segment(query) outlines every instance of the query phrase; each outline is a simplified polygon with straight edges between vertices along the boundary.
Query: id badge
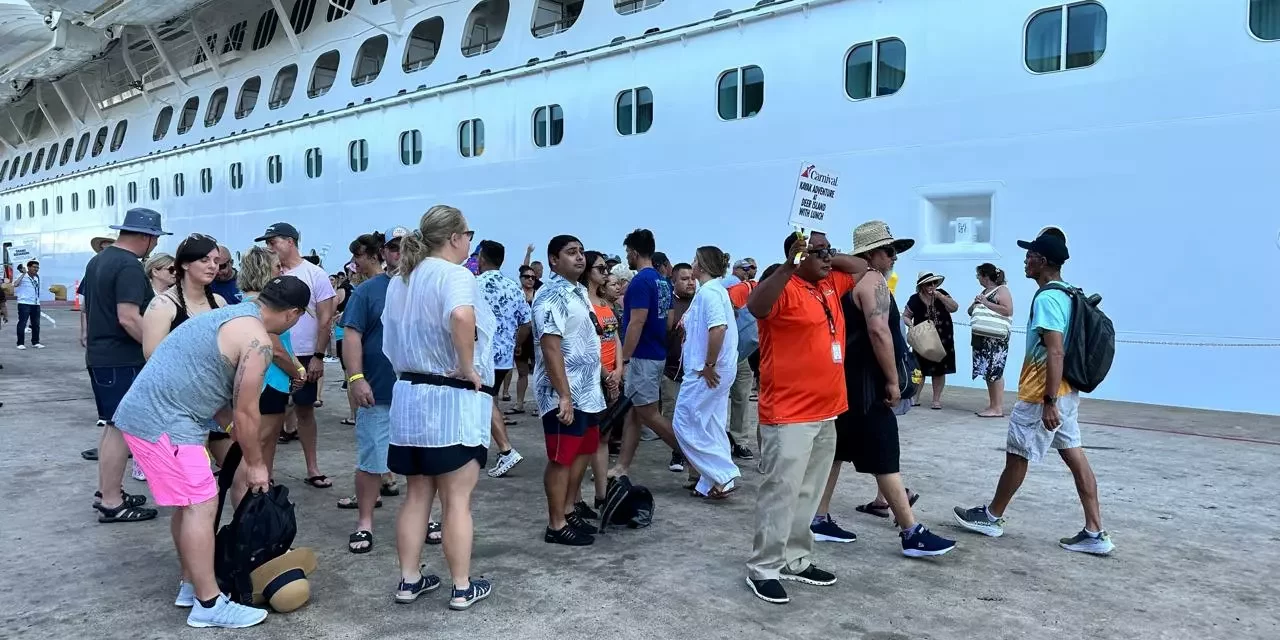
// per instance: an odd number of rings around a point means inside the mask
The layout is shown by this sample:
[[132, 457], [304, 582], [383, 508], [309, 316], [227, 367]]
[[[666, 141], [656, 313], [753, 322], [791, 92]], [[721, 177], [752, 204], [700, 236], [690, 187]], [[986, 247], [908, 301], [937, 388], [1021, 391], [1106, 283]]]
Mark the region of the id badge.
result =
[[839, 343], [833, 341], [831, 344], [831, 350], [832, 354], [833, 362], [838, 364], [843, 362], [842, 348]]

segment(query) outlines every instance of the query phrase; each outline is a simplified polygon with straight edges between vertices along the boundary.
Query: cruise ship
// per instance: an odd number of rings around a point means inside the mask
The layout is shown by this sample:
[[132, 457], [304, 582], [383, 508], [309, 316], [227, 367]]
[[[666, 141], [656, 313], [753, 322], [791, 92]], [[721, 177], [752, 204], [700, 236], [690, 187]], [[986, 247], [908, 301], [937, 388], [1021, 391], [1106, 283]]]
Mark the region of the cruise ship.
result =
[[[1120, 333], [1115, 367], [1095, 396], [1116, 400], [1280, 414], [1269, 364], [1280, 354], [1280, 303], [1269, 282], [1280, 264], [1280, 217], [1274, 212], [1275, 171], [1265, 154], [1280, 134], [1280, 85], [1266, 80], [1280, 69], [1280, 0], [1201, 0], [1170, 5], [1134, 0], [528, 0], [0, 0], [0, 233], [7, 268], [36, 256], [47, 283], [74, 284], [91, 255], [90, 240], [138, 205], [161, 211], [173, 235], [160, 246], [170, 250], [187, 232], [204, 232], [241, 251], [270, 223], [287, 219], [301, 230], [304, 250], [316, 250], [337, 271], [353, 236], [395, 223], [411, 224], [434, 202], [459, 206], [479, 236], [505, 242], [511, 257], [557, 233], [575, 233], [590, 247], [618, 253], [625, 232], [647, 226], [676, 262], [709, 243], [767, 264], [781, 258], [800, 167], [812, 164], [839, 178], [839, 192], [822, 224], [836, 246], [848, 249], [855, 224], [876, 217], [918, 244], [899, 261], [899, 304], [904, 303], [918, 270], [938, 271], [963, 308], [978, 291], [973, 267], [989, 261], [1008, 271], [1020, 322], [1033, 295], [1016, 242], [1051, 224], [1066, 230], [1073, 255], [1065, 276], [1102, 298]], [[951, 382], [970, 385], [968, 331], [956, 315], [959, 370]], [[1016, 368], [1023, 337], [1014, 335], [1010, 367]]]

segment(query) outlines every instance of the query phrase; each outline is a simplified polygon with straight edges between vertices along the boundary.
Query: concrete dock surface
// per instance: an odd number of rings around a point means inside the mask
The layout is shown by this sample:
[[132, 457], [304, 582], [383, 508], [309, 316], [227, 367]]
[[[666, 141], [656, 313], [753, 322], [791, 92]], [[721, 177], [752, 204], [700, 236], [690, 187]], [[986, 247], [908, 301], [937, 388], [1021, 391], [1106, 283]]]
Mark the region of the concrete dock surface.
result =
[[[44, 326], [46, 350], [13, 350], [14, 324], [5, 325], [0, 358], [0, 478], [4, 493], [0, 532], [5, 558], [0, 576], [0, 638], [423, 638], [725, 638], [919, 639], [923, 638], [1280, 639], [1280, 418], [1085, 400], [1081, 407], [1083, 441], [1098, 478], [1105, 526], [1118, 548], [1109, 558], [1062, 551], [1056, 541], [1081, 530], [1082, 515], [1070, 473], [1055, 455], [1036, 465], [1008, 511], [1005, 537], [993, 540], [955, 526], [950, 509], [988, 502], [1003, 464], [1006, 422], [975, 417], [986, 392], [949, 387], [941, 412], [918, 406], [899, 421], [905, 484], [923, 495], [915, 508], [919, 520], [960, 546], [945, 557], [917, 561], [901, 557], [898, 534], [889, 521], [855, 512], [875, 495], [874, 480], [845, 469], [831, 513], [860, 537], [852, 544], [818, 543], [817, 565], [838, 575], [838, 584], [825, 588], [786, 583], [793, 603], [779, 607], [754, 598], [743, 581], [754, 528], [756, 463], [742, 462], [743, 488], [723, 503], [695, 499], [680, 487], [685, 475], [667, 471], [668, 449], [660, 442], [644, 442], [631, 476], [656, 495], [655, 523], [647, 529], [610, 532], [585, 549], [544, 544], [545, 508], [541, 478], [545, 455], [540, 424], [526, 415], [509, 434], [526, 459], [506, 478], [481, 477], [473, 507], [476, 530], [472, 573], [494, 580], [494, 595], [466, 613], [447, 610], [445, 588], [406, 606], [391, 601], [398, 577], [393, 524], [402, 498], [387, 498], [375, 514], [374, 551], [358, 556], [346, 551], [356, 512], [336, 509], [334, 501], [353, 492], [354, 438], [351, 428], [338, 423], [347, 413], [339, 366], [330, 364], [320, 417], [320, 465], [336, 485], [328, 490], [308, 487], [299, 443], [279, 446], [275, 480], [288, 486], [298, 509], [297, 546], [312, 546], [320, 557], [308, 606], [244, 631], [199, 631], [185, 626], [186, 611], [172, 606], [179, 574], [166, 509], [153, 522], [99, 525], [91, 505], [98, 469], [79, 452], [97, 445], [100, 432], [72, 312], [52, 310], [57, 326]], [[426, 546], [422, 559], [448, 583], [440, 546]], [[148, 493], [126, 474], [126, 491]]]

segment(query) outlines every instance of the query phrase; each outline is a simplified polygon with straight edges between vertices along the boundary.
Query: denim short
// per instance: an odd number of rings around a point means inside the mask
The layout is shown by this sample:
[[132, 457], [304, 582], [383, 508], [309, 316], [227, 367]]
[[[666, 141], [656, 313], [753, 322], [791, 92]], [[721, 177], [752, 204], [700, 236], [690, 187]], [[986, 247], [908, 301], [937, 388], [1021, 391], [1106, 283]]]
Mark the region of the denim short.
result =
[[387, 461], [390, 436], [390, 405], [376, 405], [372, 407], [358, 407], [356, 413], [356, 423], [355, 430], [357, 449], [357, 469], [372, 474], [381, 474], [389, 472]]
[[98, 414], [98, 418], [114, 425], [114, 415], [120, 403], [141, 370], [141, 366], [89, 366], [88, 370]]

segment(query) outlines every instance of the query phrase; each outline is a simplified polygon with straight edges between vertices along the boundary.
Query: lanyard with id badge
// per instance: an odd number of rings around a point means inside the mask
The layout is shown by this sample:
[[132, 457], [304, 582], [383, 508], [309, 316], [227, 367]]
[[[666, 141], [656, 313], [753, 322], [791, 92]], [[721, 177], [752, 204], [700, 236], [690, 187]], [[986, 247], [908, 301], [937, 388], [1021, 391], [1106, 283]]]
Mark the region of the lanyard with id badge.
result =
[[843, 364], [843, 349], [837, 338], [837, 328], [835, 319], [824, 295], [814, 288], [807, 287], [808, 291], [816, 298], [822, 307], [826, 318], [831, 338], [831, 348], [832, 362], [836, 364]]

